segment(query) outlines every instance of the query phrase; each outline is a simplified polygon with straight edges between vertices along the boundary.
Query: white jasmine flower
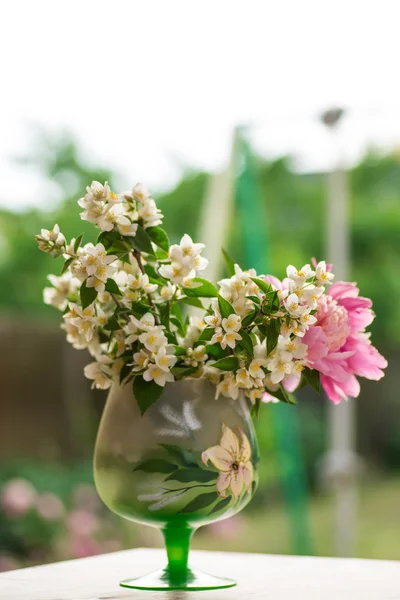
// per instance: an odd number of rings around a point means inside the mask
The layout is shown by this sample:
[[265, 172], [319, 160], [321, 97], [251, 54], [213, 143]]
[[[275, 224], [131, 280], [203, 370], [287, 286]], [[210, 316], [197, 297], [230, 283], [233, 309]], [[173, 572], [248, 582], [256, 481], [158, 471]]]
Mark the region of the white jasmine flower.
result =
[[68, 296], [77, 292], [79, 285], [79, 281], [73, 277], [69, 271], [66, 271], [63, 275], [59, 276], [53, 275], [48, 275], [48, 279], [54, 287], [43, 289], [43, 295], [45, 304], [51, 305], [62, 311], [67, 307]]
[[315, 316], [305, 312], [299, 317], [299, 321], [301, 325], [307, 328], [314, 324], [317, 320]]
[[261, 399], [265, 393], [263, 389], [258, 388], [254, 388], [250, 390], [246, 390], [245, 394], [251, 400], [252, 404], [255, 404], [257, 399]]
[[150, 199], [150, 193], [148, 189], [145, 185], [141, 183], [137, 183], [132, 190], [131, 197], [135, 200], [140, 202], [143, 203], [149, 199]]
[[167, 350], [165, 346], [162, 346], [154, 356], [155, 363], [161, 369], [167, 372], [175, 365], [178, 359], [175, 355], [171, 354], [167, 354]]
[[225, 332], [230, 333], [239, 331], [241, 327], [241, 319], [240, 315], [232, 314], [222, 320], [222, 326], [225, 331]]
[[162, 223], [163, 215], [160, 209], [158, 209], [156, 204], [154, 200], [150, 198], [141, 201], [141, 205], [138, 212], [140, 216], [144, 222], [144, 228], [156, 226], [160, 225]]
[[87, 193], [78, 203], [81, 207], [85, 203], [87, 203], [110, 200], [109, 199], [111, 192], [110, 188], [107, 181], [104, 185], [97, 181], [93, 181], [91, 185], [86, 187]]
[[267, 367], [271, 373], [271, 382], [274, 384], [281, 382], [285, 376], [291, 374], [292, 368], [292, 354], [285, 352], [274, 352], [272, 357], [267, 359]]
[[305, 264], [301, 270], [297, 270], [293, 265], [289, 265], [286, 270], [288, 278], [292, 280], [298, 285], [302, 285], [309, 279], [314, 276], [314, 272], [311, 268], [309, 264]]
[[85, 366], [84, 371], [85, 376], [89, 379], [92, 379], [94, 383], [94, 387], [101, 389], [108, 389], [111, 387], [113, 380], [113, 371], [109, 365], [111, 361], [108, 357], [104, 356], [97, 361], [95, 361]]
[[316, 310], [318, 307], [318, 301], [320, 297], [325, 291], [324, 287], [320, 287], [312, 285], [309, 285], [303, 288], [303, 299], [311, 310]]
[[300, 338], [289, 338], [279, 335], [277, 346], [278, 350], [282, 350], [291, 354], [293, 358], [298, 359], [302, 359], [306, 357], [308, 349], [307, 345], [301, 342]]
[[236, 383], [238, 387], [243, 388], [251, 388], [253, 385], [249, 372], [244, 368], [240, 368], [236, 373]]
[[204, 345], [200, 345], [193, 349], [193, 352], [192, 356], [195, 361], [199, 362], [203, 362], [207, 360], [208, 356], [206, 353], [206, 349]]
[[98, 269], [105, 266], [109, 265], [117, 259], [117, 256], [113, 255], [107, 255], [107, 251], [102, 243], [98, 243], [95, 247], [92, 243], [87, 243], [82, 249], [82, 253], [80, 257], [80, 262], [86, 269], [88, 275], [90, 276], [98, 273]]
[[177, 292], [177, 287], [169, 282], [164, 286], [162, 287], [159, 293], [162, 300], [168, 301], [172, 299], [175, 295]]
[[220, 327], [221, 323], [221, 315], [219, 311], [215, 309], [215, 310], [213, 315], [206, 316], [205, 315], [204, 320], [209, 327], [215, 328]]
[[217, 385], [216, 392], [216, 399], [218, 399], [221, 394], [226, 397], [234, 399], [237, 399], [239, 395], [239, 388], [238, 388], [233, 374], [231, 373], [225, 375], [221, 382]]
[[234, 349], [236, 345], [236, 342], [241, 340], [242, 336], [236, 332], [232, 332], [224, 333], [221, 327], [215, 328], [215, 332], [210, 342], [211, 344], [218, 343], [221, 345], [222, 349], [225, 349], [228, 345], [232, 349]]
[[65, 251], [65, 243], [66, 243], [64, 235], [60, 231], [59, 227], [56, 223], [52, 230], [41, 229], [41, 233], [35, 236], [40, 250], [50, 254], [55, 258], [61, 256]]
[[121, 223], [121, 221], [116, 221], [117, 227], [120, 234], [124, 236], [135, 236], [137, 232], [138, 224], [136, 223], [132, 223], [128, 218], [127, 220], [128, 222]]
[[307, 311], [309, 311], [309, 308], [300, 304], [300, 300], [297, 294], [292, 293], [294, 294], [290, 294], [284, 302], [285, 307], [291, 317], [298, 317], [303, 314]]
[[98, 219], [96, 223], [98, 227], [104, 231], [109, 231], [113, 230], [115, 224], [121, 227], [127, 227], [128, 231], [131, 226], [131, 222], [124, 214], [124, 206], [120, 203], [116, 203], [107, 205], [104, 211]]
[[155, 326], [155, 319], [153, 314], [149, 312], [143, 315], [139, 320], [131, 314], [130, 319], [131, 321], [139, 330], [144, 331], [148, 331], [152, 330]]
[[198, 287], [202, 285], [200, 282], [196, 282], [192, 280], [194, 279], [188, 277], [184, 277], [182, 281], [182, 287], [192, 289]]
[[265, 374], [262, 368], [262, 367], [267, 365], [267, 359], [265, 358], [254, 358], [251, 362], [248, 369], [250, 376], [255, 379], [263, 379], [265, 376]]
[[148, 353], [141, 349], [141, 350], [133, 355], [135, 365], [132, 370], [135, 371], [139, 371], [145, 369], [149, 363], [150, 357]]
[[164, 387], [166, 382], [170, 382], [174, 381], [173, 375], [168, 371], [162, 369], [157, 365], [152, 363], [148, 365], [146, 370], [143, 374], [143, 379], [146, 381], [150, 381], [154, 380], [157, 385]]
[[187, 266], [173, 261], [170, 265], [162, 265], [159, 269], [159, 274], [166, 279], [170, 280], [176, 284], [181, 284], [185, 278], [193, 278], [195, 275], [195, 271]]
[[146, 331], [139, 336], [139, 340], [146, 348], [152, 352], [156, 353], [161, 347], [167, 344], [167, 339], [162, 330], [161, 327], [155, 327], [147, 331]]
[[316, 282], [317, 286], [331, 285], [332, 281], [334, 278], [334, 274], [327, 271], [326, 262], [321, 260], [317, 265], [315, 275]]

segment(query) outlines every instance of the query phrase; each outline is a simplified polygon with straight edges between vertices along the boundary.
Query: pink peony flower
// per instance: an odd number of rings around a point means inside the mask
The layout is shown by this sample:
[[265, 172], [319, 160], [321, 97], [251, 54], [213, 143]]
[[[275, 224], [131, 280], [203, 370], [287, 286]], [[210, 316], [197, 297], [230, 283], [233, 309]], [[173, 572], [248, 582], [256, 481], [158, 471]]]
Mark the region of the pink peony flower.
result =
[[26, 513], [34, 504], [37, 494], [35, 489], [30, 482], [22, 479], [14, 479], [7, 483], [2, 492], [0, 502], [3, 509], [9, 517], [19, 517]]
[[372, 300], [358, 296], [359, 291], [355, 283], [337, 282], [330, 287], [326, 296], [321, 296], [318, 302], [317, 321], [306, 333], [303, 340], [308, 347], [307, 360], [312, 368], [318, 370], [321, 374], [321, 383], [330, 400], [336, 403], [349, 397], [358, 397], [360, 390], [359, 382], [356, 377], [359, 376], [378, 381], [384, 374], [382, 369], [387, 366], [387, 360], [372, 346], [365, 328], [374, 320], [374, 314], [371, 309]]

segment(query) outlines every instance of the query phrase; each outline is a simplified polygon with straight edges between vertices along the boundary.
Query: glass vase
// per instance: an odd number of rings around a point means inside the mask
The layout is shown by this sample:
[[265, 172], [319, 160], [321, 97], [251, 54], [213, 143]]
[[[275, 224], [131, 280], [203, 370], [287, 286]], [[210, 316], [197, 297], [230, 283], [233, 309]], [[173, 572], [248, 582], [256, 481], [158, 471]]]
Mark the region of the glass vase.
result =
[[196, 528], [234, 515], [244, 508], [251, 499], [257, 486], [259, 454], [254, 428], [246, 399], [241, 396], [235, 400], [223, 397], [215, 401], [215, 386], [204, 379], [187, 379], [167, 384], [161, 397], [142, 416], [133, 392], [132, 383], [111, 388], [100, 424], [95, 450], [94, 465], [95, 482], [99, 495], [107, 506], [118, 515], [136, 522], [160, 528], [164, 537], [168, 561], [164, 569], [152, 574], [120, 582], [123, 587], [154, 590], [197, 590], [223, 588], [235, 585], [235, 581], [206, 574], [189, 566], [188, 559], [191, 538]]

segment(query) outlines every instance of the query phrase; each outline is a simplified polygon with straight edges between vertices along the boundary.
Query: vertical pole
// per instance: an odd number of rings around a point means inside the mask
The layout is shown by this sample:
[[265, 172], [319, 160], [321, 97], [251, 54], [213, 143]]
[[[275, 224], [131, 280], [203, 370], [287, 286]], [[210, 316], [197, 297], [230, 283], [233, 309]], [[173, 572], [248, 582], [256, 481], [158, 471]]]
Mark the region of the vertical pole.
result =
[[[339, 556], [351, 556], [353, 552], [355, 529], [357, 494], [355, 479], [356, 474], [355, 439], [355, 402], [343, 402], [339, 405], [329, 404], [330, 444], [330, 449], [327, 461], [327, 476], [333, 488], [335, 496], [334, 537], [335, 554]], [[337, 280], [346, 280], [349, 275], [350, 245], [348, 205], [348, 184], [346, 171], [342, 163], [339, 148], [337, 148], [336, 165], [327, 177], [327, 205], [326, 209], [327, 217], [326, 221], [327, 259], [334, 264], [334, 270]], [[325, 112], [321, 119], [331, 129], [334, 143], [338, 143], [337, 135], [334, 129], [344, 112], [338, 109]]]

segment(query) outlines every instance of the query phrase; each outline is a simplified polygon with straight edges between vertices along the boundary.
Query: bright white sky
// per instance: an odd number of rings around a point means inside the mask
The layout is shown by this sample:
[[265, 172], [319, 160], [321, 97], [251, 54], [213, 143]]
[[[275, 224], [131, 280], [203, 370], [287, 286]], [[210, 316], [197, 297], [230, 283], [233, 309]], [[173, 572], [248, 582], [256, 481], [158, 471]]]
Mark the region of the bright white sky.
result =
[[184, 165], [213, 170], [222, 166], [228, 155], [232, 129], [237, 123], [251, 123], [255, 148], [268, 155], [293, 152], [301, 169], [324, 169], [332, 163], [332, 142], [317, 117], [321, 110], [336, 104], [348, 107], [348, 116], [342, 125], [340, 143], [348, 160], [357, 159], [368, 144], [389, 148], [400, 144], [400, 89], [398, 68], [400, 5], [397, 0], [338, 0], [329, 3], [322, 0], [200, 0], [70, 0], [66, 2], [51, 0], [12, 0], [2, 4], [0, 47], [1, 64], [0, 159], [0, 203], [17, 208], [30, 205], [49, 206], [53, 189], [35, 174], [12, 163], [12, 157], [34, 151], [28, 123], [35, 122], [55, 131], [65, 127], [75, 133], [89, 161], [108, 163], [121, 173], [121, 183], [124, 188], [140, 180], [159, 190], [174, 184]]

